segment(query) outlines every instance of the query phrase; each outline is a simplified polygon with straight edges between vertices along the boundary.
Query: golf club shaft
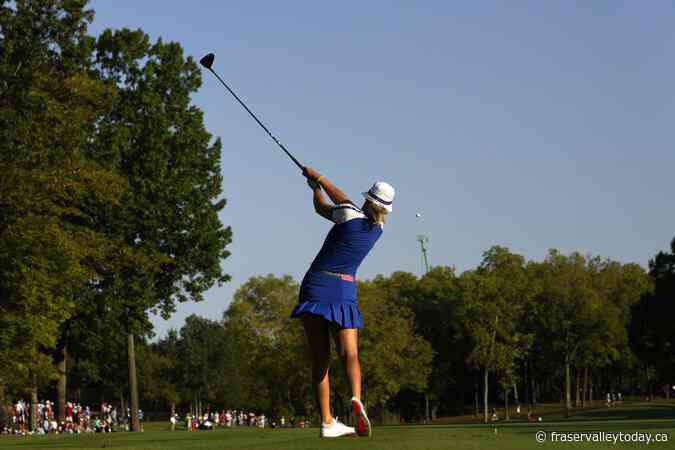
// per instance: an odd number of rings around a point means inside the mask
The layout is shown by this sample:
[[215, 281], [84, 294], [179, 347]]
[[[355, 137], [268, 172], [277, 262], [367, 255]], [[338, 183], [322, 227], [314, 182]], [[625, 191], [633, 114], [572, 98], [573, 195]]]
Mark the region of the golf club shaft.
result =
[[272, 139], [291, 159], [302, 171], [303, 169], [302, 165], [267, 128], [227, 84], [211, 67], [208, 68], [225, 87], [239, 103], [255, 120], [265, 131]]

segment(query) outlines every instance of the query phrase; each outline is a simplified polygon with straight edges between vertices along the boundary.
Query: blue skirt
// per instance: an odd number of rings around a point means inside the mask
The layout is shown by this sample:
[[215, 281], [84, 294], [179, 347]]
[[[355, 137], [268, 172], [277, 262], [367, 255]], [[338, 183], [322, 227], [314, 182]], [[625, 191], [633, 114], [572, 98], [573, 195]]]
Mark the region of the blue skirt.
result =
[[305, 276], [300, 287], [299, 302], [290, 316], [296, 318], [306, 313], [320, 316], [342, 328], [363, 328], [363, 322], [357, 302], [357, 296], [356, 283], [343, 280], [336, 276], [316, 271], [309, 271]]

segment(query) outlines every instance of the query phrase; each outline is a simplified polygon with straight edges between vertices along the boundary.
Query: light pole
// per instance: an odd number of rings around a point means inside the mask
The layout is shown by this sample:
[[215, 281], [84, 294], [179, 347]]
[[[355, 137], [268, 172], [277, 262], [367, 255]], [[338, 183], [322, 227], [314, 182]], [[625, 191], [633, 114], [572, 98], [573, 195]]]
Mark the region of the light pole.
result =
[[[429, 266], [427, 254], [427, 249], [426, 244], [428, 244], [429, 240], [428, 236], [424, 235], [418, 235], [417, 240], [420, 244], [421, 248], [423, 265], [425, 272], [425, 274], [429, 272]], [[429, 409], [429, 397], [428, 392], [425, 392], [425, 422], [429, 422], [430, 418]]]
[[421, 249], [422, 255], [422, 259], [425, 271], [425, 274], [429, 272], [430, 269], [429, 266], [427, 254], [427, 249], [426, 244], [428, 244], [429, 240], [428, 236], [424, 235], [418, 235], [417, 237], [417, 241], [420, 242]]

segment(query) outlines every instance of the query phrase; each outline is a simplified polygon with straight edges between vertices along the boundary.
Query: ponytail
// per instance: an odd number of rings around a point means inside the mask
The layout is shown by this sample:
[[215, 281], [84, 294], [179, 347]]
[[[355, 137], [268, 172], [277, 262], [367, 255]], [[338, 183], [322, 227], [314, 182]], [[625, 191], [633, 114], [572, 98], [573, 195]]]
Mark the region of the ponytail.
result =
[[370, 201], [367, 201], [368, 210], [369, 218], [374, 225], [384, 225], [388, 213], [385, 209], [374, 203]]

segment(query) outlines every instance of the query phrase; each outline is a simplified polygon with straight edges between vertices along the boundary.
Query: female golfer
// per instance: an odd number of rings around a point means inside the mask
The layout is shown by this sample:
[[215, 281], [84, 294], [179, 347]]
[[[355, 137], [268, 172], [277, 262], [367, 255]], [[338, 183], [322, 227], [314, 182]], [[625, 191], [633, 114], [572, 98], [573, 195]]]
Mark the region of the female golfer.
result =
[[[391, 210], [395, 191], [388, 183], [376, 182], [368, 192], [364, 192], [365, 201], [361, 208], [356, 207], [343, 192], [309, 166], [302, 170], [313, 193], [314, 208], [318, 214], [334, 223], [321, 249], [311, 265], [300, 286], [299, 301], [291, 316], [301, 318], [310, 348], [312, 363], [314, 387], [322, 418], [320, 437], [337, 437], [355, 434], [355, 429], [339, 422], [331, 415], [329, 402], [330, 392], [329, 382], [330, 334], [334, 336], [338, 351], [345, 360], [346, 373], [352, 392], [351, 407], [356, 420], [356, 433], [363, 436], [371, 436], [371, 426], [361, 399], [361, 373], [358, 355], [358, 328], [364, 327], [358, 306], [355, 277], [358, 267], [381, 235], [385, 217]], [[322, 188], [335, 205], [331, 206], [324, 198]]]

